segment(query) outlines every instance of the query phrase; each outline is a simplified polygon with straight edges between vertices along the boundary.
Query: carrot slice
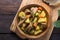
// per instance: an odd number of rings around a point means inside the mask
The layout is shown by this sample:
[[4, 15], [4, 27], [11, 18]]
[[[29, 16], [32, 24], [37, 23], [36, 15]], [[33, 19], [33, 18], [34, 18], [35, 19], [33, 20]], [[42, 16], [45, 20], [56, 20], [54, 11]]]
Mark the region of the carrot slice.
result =
[[44, 18], [46, 15], [45, 11], [41, 11], [43, 12], [40, 14], [39, 15], [40, 18]]
[[40, 18], [45, 18], [41, 15], [39, 15]]
[[42, 7], [38, 7], [38, 10], [43, 10]]
[[31, 15], [26, 15], [26, 18], [29, 18], [30, 16]]
[[36, 21], [33, 25], [35, 26], [33, 27], [37, 27], [37, 23], [38, 24]]

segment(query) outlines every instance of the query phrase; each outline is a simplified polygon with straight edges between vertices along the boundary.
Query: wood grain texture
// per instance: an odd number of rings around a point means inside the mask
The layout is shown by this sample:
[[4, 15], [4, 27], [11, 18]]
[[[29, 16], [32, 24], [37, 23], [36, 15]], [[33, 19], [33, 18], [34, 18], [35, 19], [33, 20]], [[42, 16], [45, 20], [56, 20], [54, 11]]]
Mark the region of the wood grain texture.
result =
[[[18, 9], [22, 1], [23, 0], [0, 0], [0, 15], [1, 13], [3, 14], [14, 14], [12, 13], [17, 12]], [[9, 12], [10, 12], [11, 13], [9, 13]]]
[[9, 29], [11, 24], [14, 17], [14, 15], [0, 15], [0, 33], [10, 33], [10, 29]]
[[60, 28], [54, 28], [53, 32], [51, 33], [56, 34], [60, 34]]
[[[12, 33], [13, 34], [0, 34], [0, 40], [29, 40], [27, 39], [23, 39], [19, 38], [16, 34]], [[52, 34], [52, 37], [51, 35], [50, 40], [60, 40], [60, 34]]]
[[60, 40], [60, 34], [52, 34], [50, 38], [50, 40]]
[[29, 40], [27, 39], [23, 39], [19, 38], [16, 34], [0, 34], [0, 40]]

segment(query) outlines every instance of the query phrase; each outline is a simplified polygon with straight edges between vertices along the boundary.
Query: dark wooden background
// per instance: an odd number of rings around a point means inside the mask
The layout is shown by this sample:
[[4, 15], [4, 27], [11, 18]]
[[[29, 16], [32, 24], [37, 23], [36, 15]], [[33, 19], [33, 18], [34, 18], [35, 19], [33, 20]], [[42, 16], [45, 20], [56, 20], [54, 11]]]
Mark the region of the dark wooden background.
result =
[[[0, 40], [22, 40], [24, 39], [19, 38], [16, 34], [11, 32], [10, 29], [9, 29], [15, 15], [22, 1], [20, 0], [0, 0]], [[60, 29], [56, 28], [55, 27], [51, 36], [50, 40], [60, 40]]]

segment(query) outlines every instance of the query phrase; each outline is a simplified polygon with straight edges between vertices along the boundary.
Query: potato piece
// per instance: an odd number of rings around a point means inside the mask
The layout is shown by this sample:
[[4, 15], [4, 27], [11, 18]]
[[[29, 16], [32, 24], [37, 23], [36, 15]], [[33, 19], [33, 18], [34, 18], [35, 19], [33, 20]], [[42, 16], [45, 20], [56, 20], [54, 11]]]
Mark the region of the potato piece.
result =
[[34, 30], [32, 30], [31, 29], [30, 34], [34, 34]]
[[47, 18], [46, 17], [44, 18], [40, 18], [38, 21], [39, 23], [43, 22], [47, 22]]
[[37, 30], [39, 31], [35, 31], [34, 34], [35, 35], [36, 35], [42, 32], [42, 30]]
[[38, 26], [37, 25], [36, 30], [39, 30], [41, 28]]
[[25, 24], [24, 23], [21, 29], [24, 30], [24, 27], [27, 25]]
[[24, 23], [23, 26], [24, 27], [27, 25]]
[[42, 10], [38, 10], [39, 14], [41, 11]]
[[25, 18], [25, 14], [22, 10], [21, 12], [19, 12], [18, 16], [23, 18], [24, 16]]
[[28, 23], [30, 23], [29, 17], [25, 22]]
[[40, 14], [37, 12], [36, 11], [35, 16], [38, 16]]
[[46, 15], [45, 11], [41, 11], [43, 12], [38, 16], [41, 18], [45, 17]]
[[24, 27], [20, 28], [23, 30], [24, 30]]

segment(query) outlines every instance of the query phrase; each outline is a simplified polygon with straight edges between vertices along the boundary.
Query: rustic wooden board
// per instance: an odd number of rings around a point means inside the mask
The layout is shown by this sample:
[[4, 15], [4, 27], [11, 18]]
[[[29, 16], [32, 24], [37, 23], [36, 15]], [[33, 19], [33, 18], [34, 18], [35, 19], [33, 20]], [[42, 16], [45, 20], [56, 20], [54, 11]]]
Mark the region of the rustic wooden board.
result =
[[[20, 7], [19, 8], [18, 12], [17, 13], [14, 19], [12, 24], [13, 26], [11, 26], [11, 28], [10, 28], [12, 30], [15, 31], [15, 29], [17, 24], [15, 21], [16, 21], [16, 17], [21, 8], [24, 7], [25, 5], [28, 5], [28, 4], [37, 4], [40, 3], [40, 4], [43, 2], [41, 0], [29, 0], [29, 1], [28, 0], [23, 0]], [[47, 33], [47, 34], [40, 38], [38, 40], [49, 40], [50, 37], [51, 36], [51, 34], [54, 27], [52, 25]], [[37, 39], [33, 39], [33, 40], [37, 40]], [[49, 12], [49, 11], [48, 11]], [[16, 23], [16, 24], [15, 23]], [[13, 24], [14, 24], [14, 25]], [[15, 25], [15, 26], [14, 25]], [[14, 26], [14, 27], [13, 26]]]

